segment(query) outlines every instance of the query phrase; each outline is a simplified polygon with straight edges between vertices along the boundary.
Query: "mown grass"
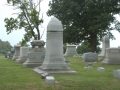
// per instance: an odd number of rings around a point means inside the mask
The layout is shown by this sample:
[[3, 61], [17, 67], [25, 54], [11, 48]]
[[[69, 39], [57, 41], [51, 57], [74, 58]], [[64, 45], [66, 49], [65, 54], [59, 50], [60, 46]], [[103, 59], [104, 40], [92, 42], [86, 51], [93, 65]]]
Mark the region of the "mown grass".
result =
[[[0, 56], [0, 90], [120, 90], [120, 80], [116, 78], [113, 77], [113, 70], [118, 69], [120, 68], [120, 65], [102, 65], [100, 60], [98, 63], [94, 63], [93, 66], [94, 67], [92, 70], [84, 69], [85, 65], [86, 67], [88, 63], [82, 62], [82, 60], [81, 58], [71, 57], [67, 57], [67, 59], [69, 59], [71, 63], [72, 64], [68, 66], [73, 70], [78, 72], [78, 74], [76, 75], [64, 75], [52, 74], [54, 77], [56, 81], [57, 82], [53, 85], [48, 85], [46, 84], [44, 79], [40, 79], [42, 78], [34, 72], [33, 73], [33, 68], [25, 68], [21, 65], [23, 64], [18, 64], [14, 61], [10, 59], [5, 59], [4, 56]], [[107, 70], [104, 72], [99, 72], [95, 69], [100, 66], [103, 67]]]

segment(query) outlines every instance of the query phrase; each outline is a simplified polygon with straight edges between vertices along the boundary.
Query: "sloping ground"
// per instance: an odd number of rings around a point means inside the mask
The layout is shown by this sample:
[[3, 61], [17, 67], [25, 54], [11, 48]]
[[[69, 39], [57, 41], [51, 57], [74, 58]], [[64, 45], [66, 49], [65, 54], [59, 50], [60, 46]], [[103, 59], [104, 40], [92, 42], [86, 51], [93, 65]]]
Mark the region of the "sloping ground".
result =
[[[0, 56], [0, 90], [120, 90], [120, 80], [113, 77], [113, 75], [112, 71], [120, 68], [120, 65], [101, 65], [100, 60], [99, 62], [95, 64], [94, 62], [93, 67], [95, 67], [91, 70], [84, 69], [85, 66], [87, 66], [87, 63], [84, 62], [83, 63], [81, 58], [71, 57], [67, 57], [67, 59], [69, 59], [71, 63], [71, 65], [69, 65], [70, 68], [78, 72], [78, 75], [63, 75], [53, 74], [54, 77], [56, 81], [57, 82], [53, 85], [47, 85], [45, 82], [45, 80], [41, 79], [41, 77], [35, 73], [33, 72], [33, 68], [25, 68], [21, 65], [23, 64], [18, 64], [14, 61], [10, 59], [5, 59], [4, 56]], [[107, 70], [104, 72], [99, 72], [97, 71], [97, 67], [99, 67], [99, 66], [103, 67]]]

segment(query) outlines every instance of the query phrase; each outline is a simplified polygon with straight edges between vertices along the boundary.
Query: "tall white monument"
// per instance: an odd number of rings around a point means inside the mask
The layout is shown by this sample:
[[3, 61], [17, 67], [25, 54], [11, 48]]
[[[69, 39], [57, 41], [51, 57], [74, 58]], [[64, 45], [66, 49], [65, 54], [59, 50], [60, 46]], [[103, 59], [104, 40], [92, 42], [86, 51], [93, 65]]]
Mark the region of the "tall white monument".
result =
[[106, 48], [109, 48], [110, 46], [109, 36], [107, 35], [103, 37], [102, 46], [102, 52], [98, 55], [101, 56], [105, 56], [105, 52]]
[[20, 55], [20, 47], [22, 46], [18, 45], [14, 45], [15, 52], [12, 58], [14, 60], [18, 59], [18, 58]]
[[19, 63], [23, 63], [27, 60], [29, 49], [28, 47], [21, 47], [20, 50], [20, 56], [19, 56], [17, 60], [16, 58], [16, 62]]
[[65, 62], [65, 59], [63, 53], [63, 29], [62, 31], [63, 27], [61, 23], [57, 18], [53, 17], [48, 24], [47, 29], [47, 33], [46, 52], [45, 59], [42, 65], [38, 67], [35, 68], [34, 71], [39, 74], [46, 73], [46, 72], [49, 73], [64, 74], [62, 73], [69, 74], [74, 74], [78, 73], [76, 71], [72, 71], [67, 65]]
[[76, 51], [76, 45], [69, 45], [68, 43], [67, 48], [65, 54], [65, 56], [71, 56], [78, 55]]

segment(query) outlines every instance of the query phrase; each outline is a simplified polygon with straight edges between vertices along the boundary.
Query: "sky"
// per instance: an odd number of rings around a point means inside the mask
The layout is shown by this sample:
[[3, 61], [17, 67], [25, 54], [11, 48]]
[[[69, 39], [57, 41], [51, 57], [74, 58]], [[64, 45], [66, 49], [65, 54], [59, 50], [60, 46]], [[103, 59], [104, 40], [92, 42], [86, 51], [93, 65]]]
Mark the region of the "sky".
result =
[[[10, 6], [6, 5], [6, 1], [8, 0], [0, 0], [0, 13], [1, 11], [0, 16], [0, 39], [3, 41], [9, 41], [12, 46], [16, 45], [18, 42], [22, 40], [24, 34], [25, 34], [24, 30], [13, 30], [12, 33], [9, 34], [9, 36], [6, 32], [6, 29], [4, 25], [5, 25], [4, 19], [7, 18], [14, 17], [13, 13], [15, 12]], [[46, 14], [46, 13], [49, 8], [49, 7], [48, 5], [50, 0], [43, 0], [41, 3], [41, 11], [43, 14], [43, 16], [44, 22], [42, 26], [43, 26], [45, 30], [42, 38], [40, 39], [43, 40], [46, 42], [46, 29], [47, 25], [49, 22], [51, 18], [52, 17], [48, 17]], [[115, 30], [113, 31], [112, 32], [114, 36], [115, 36], [116, 40], [110, 40], [110, 47], [116, 47], [120, 46], [120, 33]], [[43, 33], [43, 29], [42, 28], [41, 33]], [[102, 42], [100, 46], [101, 48], [102, 46]], [[119, 16], [118, 19], [120, 19]]]

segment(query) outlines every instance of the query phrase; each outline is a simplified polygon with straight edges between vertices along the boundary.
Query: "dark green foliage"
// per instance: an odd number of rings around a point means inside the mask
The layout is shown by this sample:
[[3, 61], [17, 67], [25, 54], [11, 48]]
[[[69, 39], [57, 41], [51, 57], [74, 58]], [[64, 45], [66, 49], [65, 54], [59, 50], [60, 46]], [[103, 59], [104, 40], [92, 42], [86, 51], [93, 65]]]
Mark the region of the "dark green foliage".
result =
[[89, 42], [93, 52], [96, 51], [97, 47], [99, 41], [102, 40], [102, 37], [108, 34], [109, 35], [111, 39], [115, 39], [112, 33], [111, 34], [111, 30], [113, 30], [113, 26], [112, 28], [111, 25], [115, 20], [114, 14], [115, 14], [119, 13], [120, 9], [119, 4], [120, 0], [53, 0], [49, 2], [50, 9], [49, 9], [47, 13], [50, 17], [52, 15], [56, 17], [60, 20], [62, 21], [64, 32], [64, 43], [80, 43], [85, 40]]
[[23, 45], [21, 40], [20, 42], [19, 40], [19, 43], [16, 43], [19, 45], [29, 47], [27, 46], [31, 46], [25, 42]]
[[[17, 18], [12, 18], [14, 17], [9, 18], [5, 18], [4, 20], [7, 34], [9, 34], [14, 30], [24, 29], [26, 33], [25, 34], [23, 39], [22, 40], [22, 45], [26, 43], [27, 42], [29, 42], [32, 37], [36, 40], [40, 40], [41, 36], [40, 38], [40, 31], [39, 27], [41, 24], [42, 22], [43, 24], [43, 20], [44, 19], [40, 18], [40, 4], [41, 0], [38, 0], [37, 4], [34, 0], [7, 0], [7, 2], [8, 4], [13, 6], [16, 9], [14, 10], [18, 10], [20, 12], [15, 11], [17, 12], [13, 14], [17, 14]], [[36, 31], [37, 33], [34, 32]]]
[[0, 38], [0, 54], [5, 54], [3, 55], [7, 54], [7, 52], [11, 50], [12, 47], [8, 41], [2, 41]]
[[[78, 46], [77, 49], [77, 53], [79, 54], [88, 53], [86, 52], [91, 52], [92, 50], [91, 46], [90, 45], [87, 41], [85, 41], [81, 43], [82, 44]], [[97, 46], [97, 50], [96, 53], [99, 53], [101, 50], [99, 46]]]

